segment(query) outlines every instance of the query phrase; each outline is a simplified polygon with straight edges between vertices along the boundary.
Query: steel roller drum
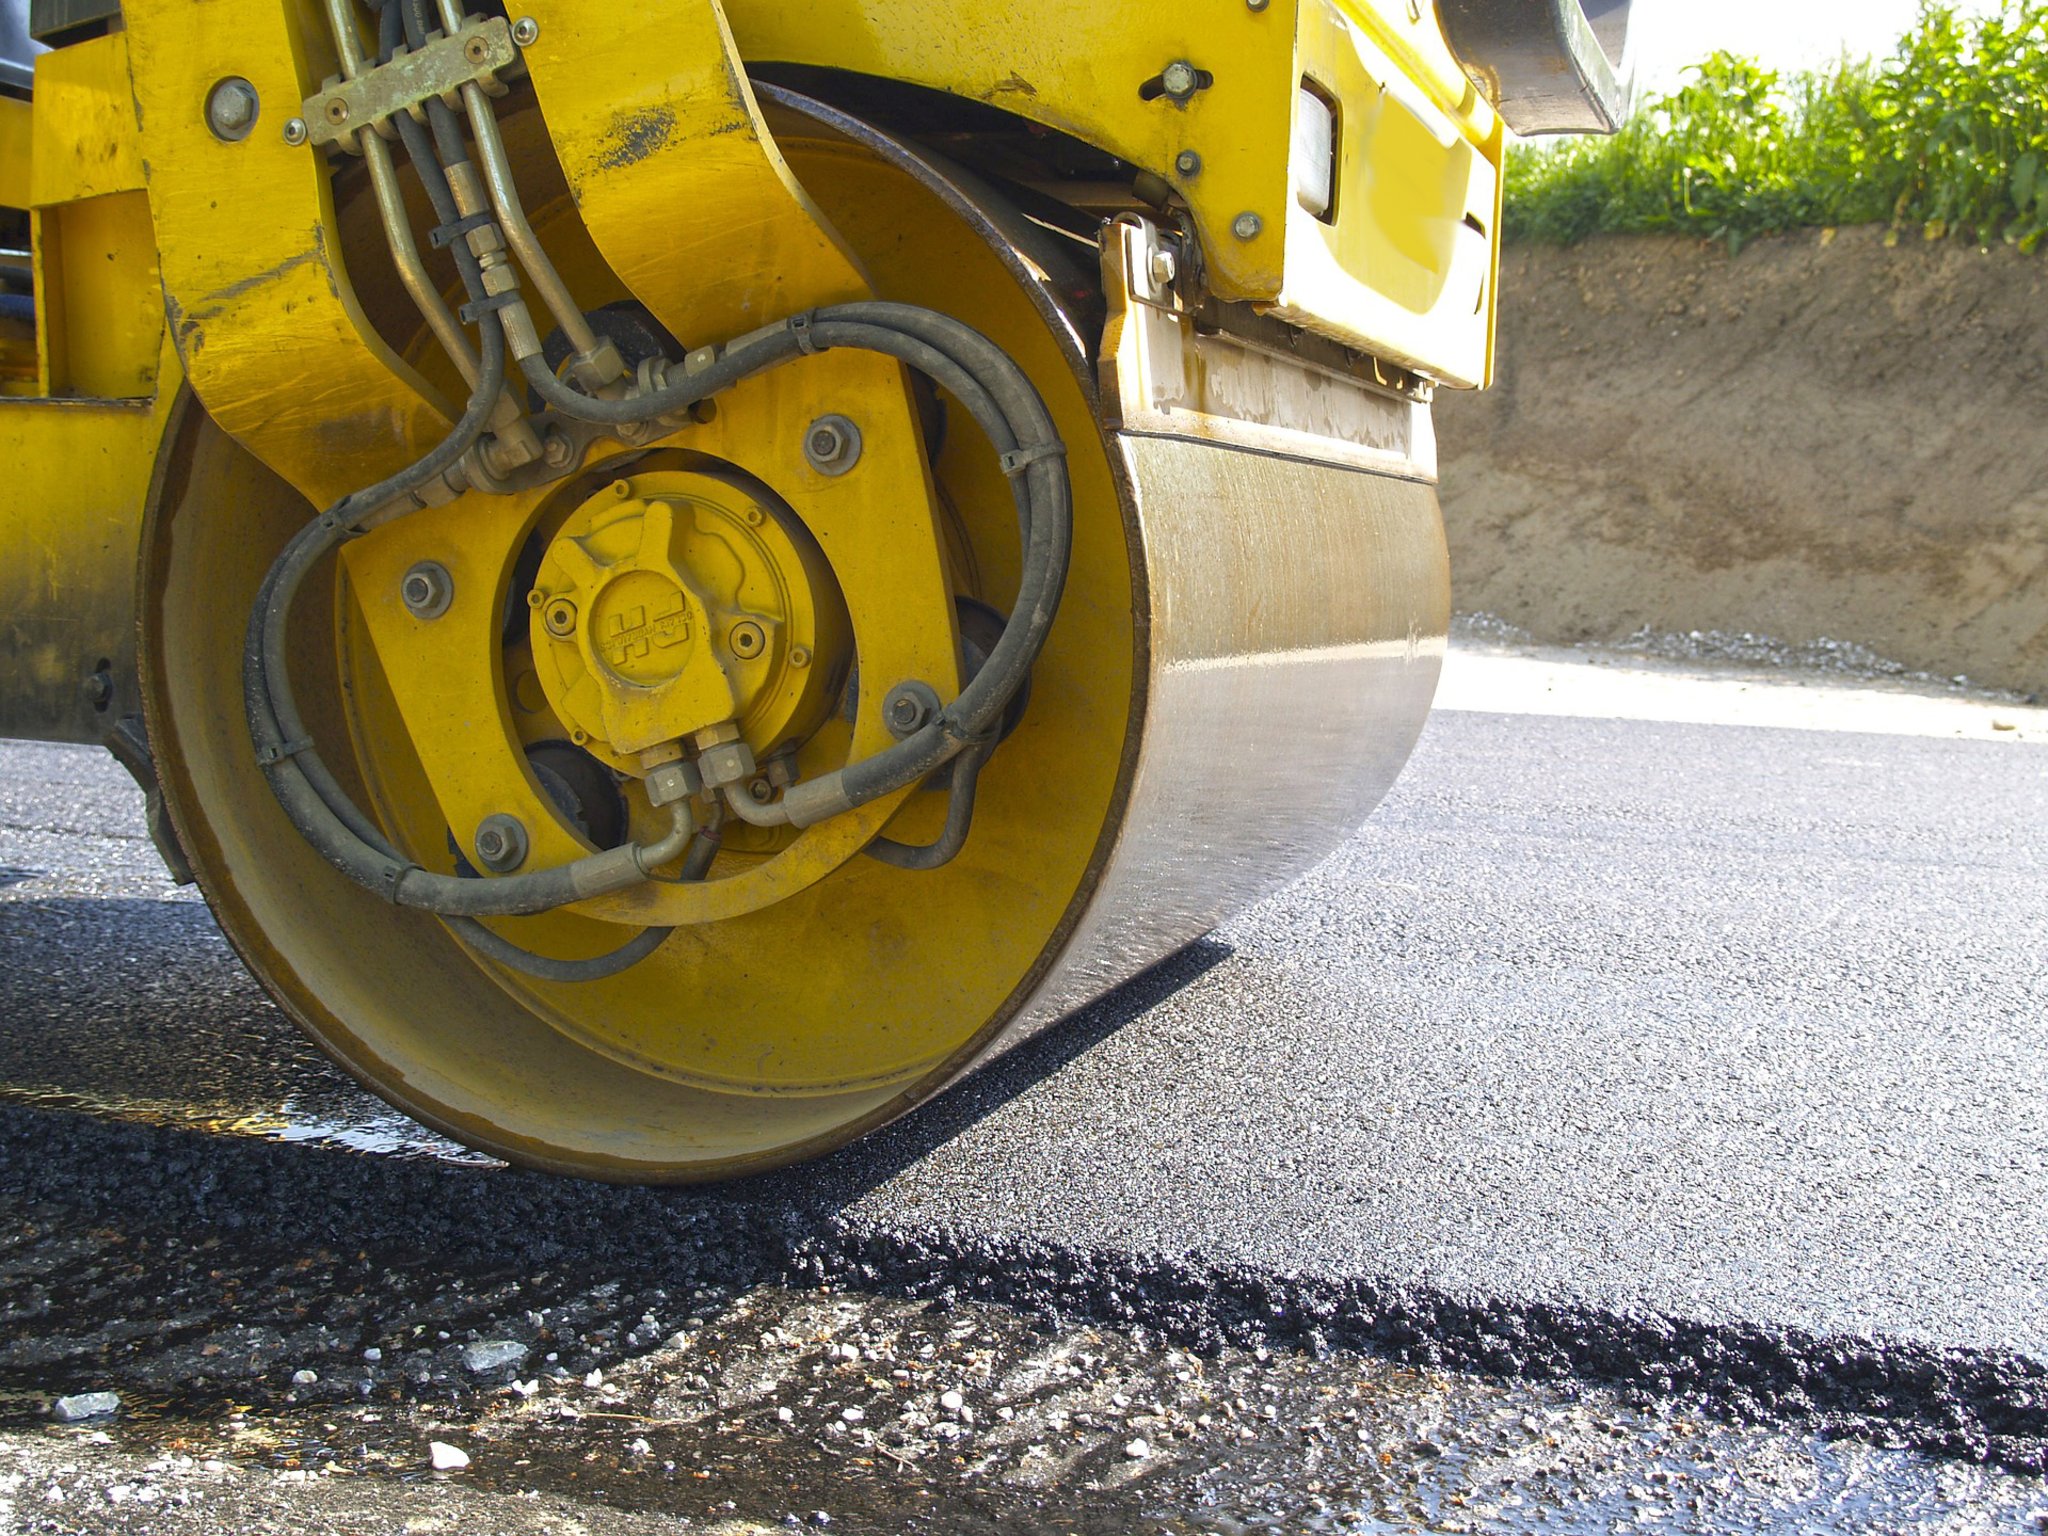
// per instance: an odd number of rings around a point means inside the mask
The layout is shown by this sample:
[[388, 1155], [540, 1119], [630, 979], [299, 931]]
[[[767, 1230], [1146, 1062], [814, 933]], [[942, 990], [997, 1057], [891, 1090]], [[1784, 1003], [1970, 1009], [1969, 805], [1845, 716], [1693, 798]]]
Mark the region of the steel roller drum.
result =
[[[497, 972], [433, 920], [389, 907], [324, 866], [270, 802], [237, 717], [239, 636], [245, 597], [306, 506], [193, 408], [185, 410], [144, 544], [144, 689], [169, 809], [224, 931], [272, 993], [343, 1066], [408, 1113], [468, 1144], [528, 1166], [637, 1182], [714, 1179], [813, 1156], [902, 1114], [971, 1068], [1136, 974], [1315, 863], [1361, 822], [1389, 787], [1421, 731], [1443, 655], [1449, 592], [1425, 403], [1315, 375], [1305, 387], [1268, 343], [1209, 339], [1130, 293], [1070, 280], [1076, 264], [965, 174], [815, 102], [765, 90], [788, 161], [891, 296], [948, 309], [984, 329], [1032, 372], [1067, 437], [1079, 498], [1075, 568], [1020, 731], [993, 758], [962, 869], [926, 874], [852, 865], [769, 914], [677, 932], [632, 989], [549, 990]], [[314, 729], [355, 735], [359, 782], [385, 822], [405, 832], [417, 764], [377, 735], [377, 676], [347, 646], [348, 591], [307, 622], [301, 693], [323, 709]], [[547, 234], [586, 293], [561, 222]], [[1172, 347], [1177, 328], [1181, 371], [1148, 372]], [[536, 196], [536, 222], [568, 215]]]

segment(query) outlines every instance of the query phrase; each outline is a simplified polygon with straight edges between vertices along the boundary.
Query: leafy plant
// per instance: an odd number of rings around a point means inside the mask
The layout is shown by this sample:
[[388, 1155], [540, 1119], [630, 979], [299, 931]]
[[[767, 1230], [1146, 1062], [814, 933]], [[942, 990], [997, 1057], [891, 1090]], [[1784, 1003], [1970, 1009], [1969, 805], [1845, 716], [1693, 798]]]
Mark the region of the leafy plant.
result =
[[1960, 19], [1951, 7], [1925, 0], [1915, 25], [1879, 64], [1845, 62], [1827, 71], [1784, 78], [1748, 59], [1720, 52], [1689, 71], [1677, 91], [1649, 101], [1616, 136], [1512, 153], [1507, 173], [1505, 226], [1508, 237], [1566, 243], [1599, 232], [1685, 231], [1725, 240], [1733, 250], [1755, 235], [1804, 226], [1889, 222], [1895, 231], [1917, 227], [1931, 239], [1952, 235], [1986, 243], [2001, 239], [2031, 252], [2048, 236], [2048, 0], [2002, 0], [1999, 11], [1973, 20]]

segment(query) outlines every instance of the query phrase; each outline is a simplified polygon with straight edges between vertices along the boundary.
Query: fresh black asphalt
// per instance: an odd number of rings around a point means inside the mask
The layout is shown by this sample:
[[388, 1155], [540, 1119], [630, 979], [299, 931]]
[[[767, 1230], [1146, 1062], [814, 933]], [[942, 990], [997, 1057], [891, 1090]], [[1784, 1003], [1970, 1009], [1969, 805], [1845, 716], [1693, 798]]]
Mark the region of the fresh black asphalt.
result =
[[153, 1204], [207, 1223], [445, 1244], [501, 1262], [584, 1253], [656, 1267], [717, 1254], [754, 1271], [830, 1275], [921, 1293], [948, 1289], [1151, 1327], [1189, 1342], [1251, 1336], [1528, 1374], [1572, 1373], [1713, 1397], [1741, 1413], [1793, 1414], [2038, 1468], [2048, 1435], [2048, 751], [2017, 743], [1440, 712], [1398, 788], [1373, 821], [1309, 878], [897, 1126], [815, 1166], [712, 1192], [633, 1191], [188, 1128], [247, 1117], [244, 1130], [340, 1126], [340, 1145], [405, 1138], [287, 1030], [191, 901], [173, 899], [141, 835], [138, 798], [113, 766], [87, 750], [0, 744], [0, 1077], [0, 1186], [86, 1214]]

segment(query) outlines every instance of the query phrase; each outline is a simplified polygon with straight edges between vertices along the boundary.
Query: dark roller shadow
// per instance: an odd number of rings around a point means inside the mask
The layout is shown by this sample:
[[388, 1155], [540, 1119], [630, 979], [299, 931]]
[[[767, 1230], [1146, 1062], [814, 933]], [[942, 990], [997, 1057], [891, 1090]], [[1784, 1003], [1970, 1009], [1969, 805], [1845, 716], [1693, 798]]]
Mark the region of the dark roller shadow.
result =
[[798, 1169], [737, 1181], [726, 1188], [741, 1198], [752, 1192], [782, 1196], [792, 1184], [801, 1186], [810, 1202], [822, 1199], [835, 1207], [850, 1204], [927, 1157], [1184, 988], [1236, 953], [1227, 943], [1205, 937], [1170, 956], [953, 1085], [908, 1115], [844, 1148]]
[[[310, 1043], [260, 989], [222, 940], [205, 907], [193, 903], [122, 899], [57, 899], [0, 902], [0, 1092], [28, 1090], [83, 1107], [137, 1103], [190, 1107], [195, 1124], [272, 1115], [289, 1100], [311, 1120], [341, 1120], [374, 1102]], [[902, 1119], [828, 1156], [793, 1169], [716, 1186], [720, 1200], [764, 1199], [829, 1210], [853, 1202], [951, 1141], [1232, 955], [1230, 947], [1206, 938], [1175, 954], [979, 1070]]]

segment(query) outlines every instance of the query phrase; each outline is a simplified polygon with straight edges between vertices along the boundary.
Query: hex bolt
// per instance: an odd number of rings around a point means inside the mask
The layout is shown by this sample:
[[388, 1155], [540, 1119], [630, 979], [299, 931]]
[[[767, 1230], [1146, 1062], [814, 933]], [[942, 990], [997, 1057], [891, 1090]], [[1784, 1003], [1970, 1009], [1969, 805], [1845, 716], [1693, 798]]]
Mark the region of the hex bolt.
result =
[[539, 31], [538, 21], [531, 17], [523, 17], [512, 23], [511, 36], [515, 44], [523, 48], [531, 46], [537, 39]]
[[1203, 164], [1201, 156], [1194, 150], [1188, 149], [1180, 152], [1176, 157], [1175, 166], [1176, 171], [1182, 178], [1191, 178], [1199, 174]]
[[550, 432], [545, 436], [542, 447], [543, 461], [550, 468], [559, 470], [569, 467], [576, 458], [576, 444], [563, 432]]
[[741, 620], [733, 625], [728, 636], [729, 648], [735, 656], [743, 660], [752, 659], [761, 655], [766, 648], [766, 636], [760, 625], [752, 620]]
[[478, 828], [473, 845], [478, 858], [486, 868], [498, 873], [506, 873], [516, 869], [525, 861], [528, 849], [528, 834], [519, 818], [500, 813], [486, 817]]
[[922, 729], [938, 716], [941, 706], [937, 692], [921, 680], [911, 680], [897, 685], [886, 697], [883, 706], [883, 720], [891, 733], [901, 739], [909, 737]]
[[1178, 266], [1175, 254], [1171, 249], [1160, 247], [1149, 251], [1147, 268], [1148, 273], [1155, 287], [1165, 289], [1173, 284], [1178, 274]]
[[295, 147], [304, 144], [307, 140], [309, 132], [308, 126], [303, 118], [295, 116], [286, 120], [282, 129], [282, 136], [287, 145]]
[[1196, 69], [1185, 60], [1176, 60], [1164, 67], [1159, 78], [1163, 93], [1172, 100], [1184, 102], [1191, 98], [1198, 88], [1199, 78]]
[[400, 594], [403, 604], [414, 617], [424, 620], [436, 619], [447, 611], [452, 602], [453, 584], [449, 572], [440, 562], [425, 560], [417, 563], [408, 569], [401, 581]]
[[243, 77], [229, 77], [216, 84], [209, 93], [206, 103], [206, 116], [209, 128], [215, 136], [225, 142], [235, 142], [245, 139], [253, 129], [260, 109], [259, 97], [253, 85]]
[[811, 467], [823, 475], [835, 477], [846, 473], [857, 463], [862, 451], [861, 433], [855, 423], [843, 415], [832, 414], [818, 418], [806, 430], [803, 442], [804, 454]]
[[95, 711], [103, 712], [110, 706], [115, 689], [109, 672], [97, 670], [87, 675], [83, 687], [84, 695], [88, 703]]
[[547, 603], [543, 611], [543, 624], [548, 633], [557, 638], [567, 638], [574, 634], [578, 613], [575, 603], [567, 598], [557, 598]]
[[1263, 220], [1257, 213], [1246, 211], [1237, 216], [1231, 226], [1233, 235], [1241, 241], [1250, 241], [1258, 237], [1263, 229]]

